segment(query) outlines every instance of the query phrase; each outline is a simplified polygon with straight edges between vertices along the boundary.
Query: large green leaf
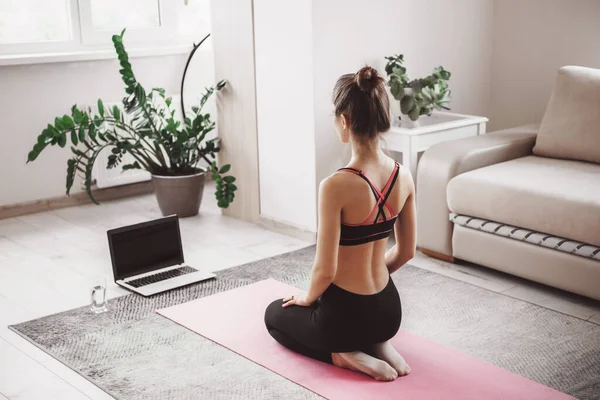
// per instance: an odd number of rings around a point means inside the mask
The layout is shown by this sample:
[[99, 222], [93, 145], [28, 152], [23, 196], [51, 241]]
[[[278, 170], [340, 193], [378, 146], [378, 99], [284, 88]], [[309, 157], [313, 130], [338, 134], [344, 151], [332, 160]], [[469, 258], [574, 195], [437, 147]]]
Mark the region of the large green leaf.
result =
[[77, 131], [76, 133], [75, 129], [74, 127], [71, 131], [71, 141], [75, 146], [78, 144], [78, 140]]
[[62, 148], [64, 148], [67, 142], [66, 133], [62, 131], [58, 137], [58, 145]]
[[45, 128], [40, 135], [39, 135], [37, 139], [37, 143], [43, 144], [43, 142], [44, 144], [47, 136], [48, 136], [47, 131]]
[[28, 153], [27, 162], [31, 162], [35, 160], [38, 157], [39, 153], [34, 150], [32, 150]]
[[397, 100], [401, 100], [404, 95], [404, 89], [401, 82], [400, 81], [396, 79], [392, 79], [390, 82], [390, 91], [395, 99]]
[[406, 68], [401, 66], [399, 66], [394, 68], [393, 67], [392, 73], [399, 76], [406, 74]]
[[449, 80], [451, 76], [451, 74], [450, 72], [443, 69], [443, 67], [439, 67], [439, 75], [441, 79], [445, 80]]
[[114, 118], [118, 121], [120, 121], [120, 114], [121, 114], [119, 109], [117, 105], [114, 105], [113, 108], [113, 114]]
[[72, 114], [74, 122], [78, 125], [81, 124], [81, 123], [83, 119], [83, 113], [78, 109], [77, 108], [75, 104], [72, 108]]
[[416, 106], [411, 110], [410, 110], [408, 114], [409, 118], [413, 121], [417, 121], [420, 115], [420, 108], [417, 106]]
[[89, 127], [88, 134], [89, 136], [93, 141], [96, 137], [96, 126], [93, 124], [92, 123]]
[[103, 118], [104, 118], [104, 108], [103, 101], [100, 99], [98, 99], [97, 103], [98, 111], [99, 115]]
[[54, 123], [55, 128], [60, 131], [65, 130], [66, 128], [62, 119], [63, 118], [56, 117]]
[[62, 119], [63, 123], [64, 126], [66, 130], [72, 129], [74, 127], [74, 123], [71, 117], [67, 115], [64, 115]]
[[144, 89], [141, 84], [137, 84], [135, 88], [135, 94], [139, 103], [144, 104], [145, 104], [146, 100], [146, 94]]
[[406, 95], [400, 100], [401, 112], [404, 114], [409, 114], [409, 113], [415, 106], [415, 101], [414, 96], [410, 95]]

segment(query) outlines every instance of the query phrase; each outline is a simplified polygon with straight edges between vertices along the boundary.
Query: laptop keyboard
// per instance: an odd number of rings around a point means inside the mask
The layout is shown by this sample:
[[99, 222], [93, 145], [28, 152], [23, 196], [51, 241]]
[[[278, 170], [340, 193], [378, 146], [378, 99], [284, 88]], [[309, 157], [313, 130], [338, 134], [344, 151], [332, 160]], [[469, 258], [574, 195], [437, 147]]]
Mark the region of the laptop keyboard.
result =
[[152, 275], [126, 282], [129, 285], [136, 288], [159, 282], [168, 279], [187, 274], [197, 272], [197, 270], [188, 266], [184, 266], [179, 268], [167, 271], [162, 272]]

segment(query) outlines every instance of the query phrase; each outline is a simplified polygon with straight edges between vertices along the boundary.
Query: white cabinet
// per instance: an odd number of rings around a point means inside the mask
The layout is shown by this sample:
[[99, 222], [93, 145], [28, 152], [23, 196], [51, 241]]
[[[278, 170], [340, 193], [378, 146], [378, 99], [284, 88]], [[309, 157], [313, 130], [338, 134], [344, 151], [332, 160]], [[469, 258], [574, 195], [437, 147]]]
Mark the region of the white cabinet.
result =
[[402, 164], [410, 169], [412, 176], [416, 181], [418, 154], [424, 151], [433, 145], [441, 142], [485, 134], [486, 128], [487, 118], [483, 117], [443, 112], [435, 112], [430, 116], [424, 116], [419, 119], [419, 127], [407, 128], [400, 126], [392, 126], [389, 132], [384, 135], [384, 144], [387, 149], [402, 154]]

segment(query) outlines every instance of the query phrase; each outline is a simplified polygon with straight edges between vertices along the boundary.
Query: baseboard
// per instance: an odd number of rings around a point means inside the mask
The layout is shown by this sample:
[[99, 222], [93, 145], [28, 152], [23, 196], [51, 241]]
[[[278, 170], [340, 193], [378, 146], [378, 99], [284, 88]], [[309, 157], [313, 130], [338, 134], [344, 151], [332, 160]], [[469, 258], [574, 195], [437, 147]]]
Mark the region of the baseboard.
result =
[[440, 253], [430, 250], [422, 248], [418, 249], [424, 254], [428, 256], [448, 262], [453, 263], [455, 262], [455, 257]]
[[[30, 214], [87, 204], [92, 202], [84, 191], [70, 196], [62, 196], [27, 202], [4, 205], [0, 205], [0, 220]], [[133, 196], [152, 193], [154, 189], [151, 181], [93, 190], [94, 197], [100, 202], [119, 199]]]
[[269, 230], [289, 236], [294, 237], [307, 242], [312, 243], [316, 243], [316, 233], [297, 227], [293, 225], [262, 216], [260, 216], [257, 223], [265, 228]]

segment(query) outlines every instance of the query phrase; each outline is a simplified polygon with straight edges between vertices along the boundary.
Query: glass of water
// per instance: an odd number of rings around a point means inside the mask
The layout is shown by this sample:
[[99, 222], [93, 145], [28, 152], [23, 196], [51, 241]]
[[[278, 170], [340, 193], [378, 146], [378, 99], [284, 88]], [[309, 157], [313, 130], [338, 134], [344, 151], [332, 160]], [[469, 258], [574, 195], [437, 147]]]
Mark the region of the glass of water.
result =
[[95, 278], [93, 282], [94, 284], [91, 290], [91, 310], [96, 313], [102, 313], [108, 311], [107, 305], [106, 292], [107, 280], [105, 276]]

